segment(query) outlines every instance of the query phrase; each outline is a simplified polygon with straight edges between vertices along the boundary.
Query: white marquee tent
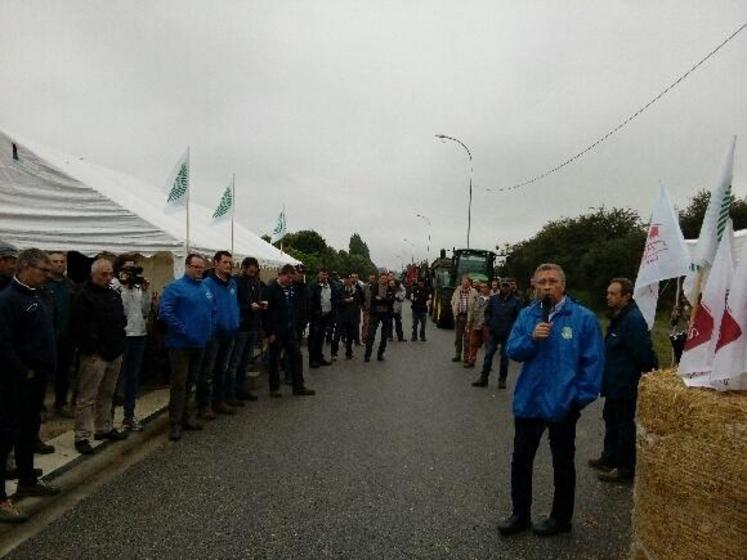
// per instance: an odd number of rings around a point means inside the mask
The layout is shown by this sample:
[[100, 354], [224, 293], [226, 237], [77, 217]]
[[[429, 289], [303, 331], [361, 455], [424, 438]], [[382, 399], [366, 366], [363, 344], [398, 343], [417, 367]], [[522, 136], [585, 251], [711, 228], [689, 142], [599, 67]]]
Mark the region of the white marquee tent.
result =
[[[166, 194], [133, 177], [39, 145], [12, 137], [0, 131], [0, 240], [9, 242], [21, 249], [35, 247], [47, 250], [77, 251], [90, 257], [103, 252], [117, 254], [127, 252], [137, 253], [147, 257], [170, 255], [175, 273], [179, 273], [185, 253], [185, 210], [167, 211], [165, 207]], [[230, 246], [230, 226], [228, 222], [210, 225], [212, 210], [190, 201], [190, 250], [208, 255]], [[236, 222], [234, 252], [237, 259], [252, 255], [265, 267], [277, 267], [285, 263], [298, 264], [296, 260], [269, 244]]]

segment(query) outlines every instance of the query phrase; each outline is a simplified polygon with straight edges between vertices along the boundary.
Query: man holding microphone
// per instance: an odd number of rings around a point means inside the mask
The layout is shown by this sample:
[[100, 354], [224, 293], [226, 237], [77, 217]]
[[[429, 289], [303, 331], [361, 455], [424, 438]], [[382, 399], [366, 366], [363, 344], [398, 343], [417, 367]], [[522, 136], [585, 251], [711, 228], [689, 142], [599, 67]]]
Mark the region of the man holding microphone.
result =
[[593, 313], [565, 295], [565, 274], [560, 266], [548, 263], [539, 266], [534, 273], [534, 283], [540, 299], [522, 310], [511, 331], [507, 345], [507, 352], [510, 358], [523, 364], [513, 398], [515, 429], [511, 474], [513, 514], [499, 524], [500, 534], [511, 535], [529, 528], [531, 524], [532, 476], [534, 458], [543, 432], [548, 429], [553, 464], [555, 488], [552, 509], [548, 518], [533, 526], [534, 532], [542, 537], [570, 531], [575, 497], [575, 444], [576, 424], [584, 407], [596, 399], [600, 391], [605, 355], [604, 344], [599, 324]]

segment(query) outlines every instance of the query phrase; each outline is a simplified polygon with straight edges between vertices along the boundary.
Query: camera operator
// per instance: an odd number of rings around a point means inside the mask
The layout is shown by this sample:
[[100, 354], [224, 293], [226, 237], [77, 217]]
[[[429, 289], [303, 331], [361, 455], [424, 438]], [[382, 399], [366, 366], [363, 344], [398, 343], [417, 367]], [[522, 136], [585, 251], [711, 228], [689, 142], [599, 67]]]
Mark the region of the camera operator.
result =
[[139, 377], [146, 345], [147, 335], [146, 320], [150, 312], [152, 302], [148, 282], [143, 275], [143, 268], [137, 265], [134, 255], [124, 254], [116, 258], [113, 264], [115, 278], [112, 281], [112, 287], [120, 294], [127, 322], [125, 327], [126, 337], [121, 367], [117, 387], [117, 395], [123, 395], [124, 416], [123, 427], [130, 431], [142, 431], [142, 426], [135, 415], [135, 408]]

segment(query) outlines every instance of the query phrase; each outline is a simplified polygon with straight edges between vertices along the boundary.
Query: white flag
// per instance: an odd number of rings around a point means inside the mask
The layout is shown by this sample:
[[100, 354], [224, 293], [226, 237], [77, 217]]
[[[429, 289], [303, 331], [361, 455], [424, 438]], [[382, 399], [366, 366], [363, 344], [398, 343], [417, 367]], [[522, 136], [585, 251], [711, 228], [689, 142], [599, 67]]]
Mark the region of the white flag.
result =
[[659, 281], [686, 275], [691, 261], [679, 223], [666, 188], [662, 184], [654, 206], [641, 262], [634, 289], [634, 298], [650, 330], [654, 322], [658, 298]]
[[282, 239], [286, 235], [287, 231], [286, 216], [284, 207], [279, 215], [275, 226], [272, 233], [271, 239], [271, 243], [274, 243]]
[[[693, 306], [697, 305], [697, 300], [709, 270], [714, 260], [715, 255], [729, 216], [736, 136], [727, 150], [726, 158], [719, 182], [712, 191], [695, 249], [691, 269], [684, 281], [683, 286], [684, 295]], [[702, 276], [699, 286], [698, 275]]]
[[711, 387], [710, 378], [722, 319], [726, 305], [726, 297], [734, 275], [734, 263], [732, 251], [731, 228], [729, 220], [726, 234], [722, 236], [708, 279], [703, 290], [700, 304], [695, 307], [693, 321], [679, 366], [678, 372], [688, 386]]
[[168, 179], [167, 184], [168, 195], [167, 202], [167, 207], [175, 207], [186, 206], [189, 196], [190, 171], [189, 168], [189, 147], [187, 149], [174, 168]]
[[225, 190], [219, 202], [217, 207], [212, 216], [212, 223], [232, 218], [234, 214], [234, 202], [233, 185], [229, 185]]
[[747, 244], [744, 244], [729, 292], [724, 313], [721, 322], [711, 376], [713, 386], [720, 389], [747, 389], [747, 323]]

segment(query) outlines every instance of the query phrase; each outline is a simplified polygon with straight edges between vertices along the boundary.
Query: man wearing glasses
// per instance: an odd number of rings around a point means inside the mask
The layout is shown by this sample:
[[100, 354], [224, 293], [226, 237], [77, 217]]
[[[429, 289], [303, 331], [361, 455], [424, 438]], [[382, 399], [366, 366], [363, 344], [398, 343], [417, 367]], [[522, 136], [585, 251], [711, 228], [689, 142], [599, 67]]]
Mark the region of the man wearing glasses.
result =
[[33, 465], [35, 443], [37, 439], [41, 420], [40, 415], [47, 379], [55, 370], [55, 338], [51, 315], [41, 288], [47, 280], [50, 269], [49, 257], [37, 248], [21, 251], [17, 258], [17, 271], [11, 283], [0, 295], [0, 353], [3, 357], [3, 366], [0, 370], [0, 522], [21, 522], [29, 518], [26, 514], [16, 509], [5, 493], [5, 472], [7, 459], [10, 449], [14, 446], [19, 479], [17, 496], [50, 496], [59, 493], [58, 489], [47, 486], [38, 480]]
[[200, 430], [203, 426], [194, 421], [194, 403], [190, 396], [197, 381], [204, 350], [213, 333], [216, 313], [214, 295], [202, 281], [206, 261], [199, 255], [190, 253], [185, 260], [185, 274], [165, 287], [160, 303], [159, 318], [166, 326], [167, 330], [165, 344], [168, 350], [171, 373], [171, 385], [169, 411], [171, 425], [170, 438], [173, 442], [181, 439], [183, 430]]

